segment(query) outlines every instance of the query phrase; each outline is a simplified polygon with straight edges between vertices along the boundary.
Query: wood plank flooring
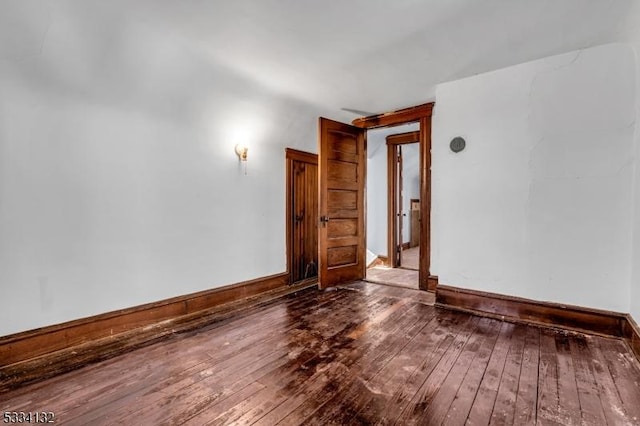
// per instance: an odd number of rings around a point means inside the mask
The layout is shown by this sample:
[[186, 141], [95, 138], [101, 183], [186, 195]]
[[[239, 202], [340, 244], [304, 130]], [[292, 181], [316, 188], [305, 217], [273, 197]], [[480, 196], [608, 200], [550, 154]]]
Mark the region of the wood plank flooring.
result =
[[418, 245], [417, 247], [412, 247], [408, 249], [402, 249], [402, 268], [412, 269], [417, 271], [419, 268], [419, 253], [420, 249]]
[[430, 294], [407, 289], [359, 282], [330, 291], [309, 290], [255, 307], [247, 308], [197, 331], [176, 335], [167, 340], [82, 369], [0, 395], [0, 410], [21, 412], [48, 411], [55, 413], [55, 423], [68, 425], [159, 424], [216, 425], [220, 424], [297, 425], [441, 424], [452, 425], [472, 424], [609, 425], [640, 424], [640, 365], [622, 340], [543, 329], [437, 309], [430, 305]]
[[408, 288], [418, 290], [419, 286], [419, 273], [417, 270], [413, 270], [402, 268], [390, 268], [382, 265], [370, 267], [366, 271], [366, 281], [373, 283], [390, 285]]

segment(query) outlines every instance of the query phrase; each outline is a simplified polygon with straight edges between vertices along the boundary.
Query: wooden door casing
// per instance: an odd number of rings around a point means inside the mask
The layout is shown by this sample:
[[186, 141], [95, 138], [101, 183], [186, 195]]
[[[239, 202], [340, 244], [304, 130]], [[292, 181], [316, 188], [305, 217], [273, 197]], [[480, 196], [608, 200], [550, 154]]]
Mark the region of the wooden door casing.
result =
[[364, 129], [371, 129], [396, 126], [413, 122], [419, 122], [420, 164], [420, 198], [421, 202], [420, 219], [419, 283], [419, 288], [423, 290], [435, 291], [437, 284], [437, 277], [430, 274], [431, 226], [430, 218], [431, 206], [431, 119], [435, 104], [433, 102], [365, 117], [361, 117], [353, 120], [352, 125]]
[[319, 233], [319, 288], [327, 288], [341, 283], [364, 278], [366, 269], [365, 250], [365, 188], [366, 166], [366, 134], [363, 129], [326, 119], [319, 118], [319, 208], [320, 212]]
[[402, 222], [407, 216], [402, 216], [403, 212], [402, 191], [402, 157], [401, 150], [403, 145], [419, 143], [420, 137], [420, 131], [414, 131], [390, 135], [386, 137], [387, 151], [387, 188], [388, 200], [387, 204], [388, 224], [387, 232], [388, 238], [388, 266], [394, 268], [402, 266], [402, 249], [403, 245], [402, 230], [403, 227]]
[[402, 145], [396, 145], [398, 159], [397, 164], [397, 173], [396, 177], [397, 181], [397, 212], [396, 212], [398, 232], [397, 237], [397, 244], [396, 248], [397, 256], [398, 266], [402, 266], [403, 246], [404, 235], [403, 230], [404, 223], [403, 184], [403, 162]]

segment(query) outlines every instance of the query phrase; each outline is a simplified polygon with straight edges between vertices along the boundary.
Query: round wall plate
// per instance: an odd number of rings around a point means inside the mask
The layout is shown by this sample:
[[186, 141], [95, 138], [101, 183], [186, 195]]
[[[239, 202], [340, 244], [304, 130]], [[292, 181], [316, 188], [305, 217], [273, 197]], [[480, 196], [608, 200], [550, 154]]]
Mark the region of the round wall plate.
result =
[[461, 137], [455, 137], [451, 140], [450, 145], [450, 149], [455, 153], [457, 153], [465, 149], [466, 143], [466, 141]]

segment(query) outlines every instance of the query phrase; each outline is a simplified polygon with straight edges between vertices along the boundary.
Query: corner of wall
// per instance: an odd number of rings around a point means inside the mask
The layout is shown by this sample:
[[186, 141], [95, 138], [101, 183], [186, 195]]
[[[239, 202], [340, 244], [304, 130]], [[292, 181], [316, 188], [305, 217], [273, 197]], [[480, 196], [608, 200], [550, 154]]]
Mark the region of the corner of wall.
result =
[[640, 129], [639, 127], [640, 119], [640, 35], [630, 43], [634, 53], [635, 61], [636, 76], [635, 85], [636, 100], [635, 109], [636, 113], [635, 117], [633, 173], [632, 192], [633, 202], [632, 219], [633, 217], [632, 230], [631, 265], [630, 278], [630, 314], [637, 322], [640, 318], [640, 219], [638, 215], [640, 212], [640, 167], [638, 163], [640, 160]]

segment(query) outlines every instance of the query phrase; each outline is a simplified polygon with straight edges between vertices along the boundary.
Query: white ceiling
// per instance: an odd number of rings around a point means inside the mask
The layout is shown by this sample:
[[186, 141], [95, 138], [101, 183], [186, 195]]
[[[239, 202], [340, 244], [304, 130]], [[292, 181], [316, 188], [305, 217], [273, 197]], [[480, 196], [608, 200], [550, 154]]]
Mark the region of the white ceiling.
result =
[[167, 30], [178, 31], [207, 50], [214, 59], [278, 91], [312, 102], [317, 102], [332, 108], [344, 107], [377, 112], [424, 102], [433, 98], [435, 84], [560, 53], [614, 41], [631, 16], [634, 0], [359, 0], [339, 1], [295, 0], [237, 0], [233, 1], [154, 1], [140, 8], [136, 13], [154, 24], [167, 26]]
[[[19, 8], [31, 7], [35, 4], [66, 9], [94, 31], [108, 30], [109, 17], [118, 17], [182, 39], [209, 59], [280, 94], [333, 109], [349, 108], [372, 112], [380, 112], [433, 100], [436, 84], [564, 52], [615, 41], [626, 28], [637, 26], [637, 0], [345, 0], [341, 1], [293, 0], [128, 0], [108, 1], [55, 0], [47, 1], [4, 0]], [[14, 36], [22, 24], [10, 16], [0, 20], [0, 54], [5, 41]]]

